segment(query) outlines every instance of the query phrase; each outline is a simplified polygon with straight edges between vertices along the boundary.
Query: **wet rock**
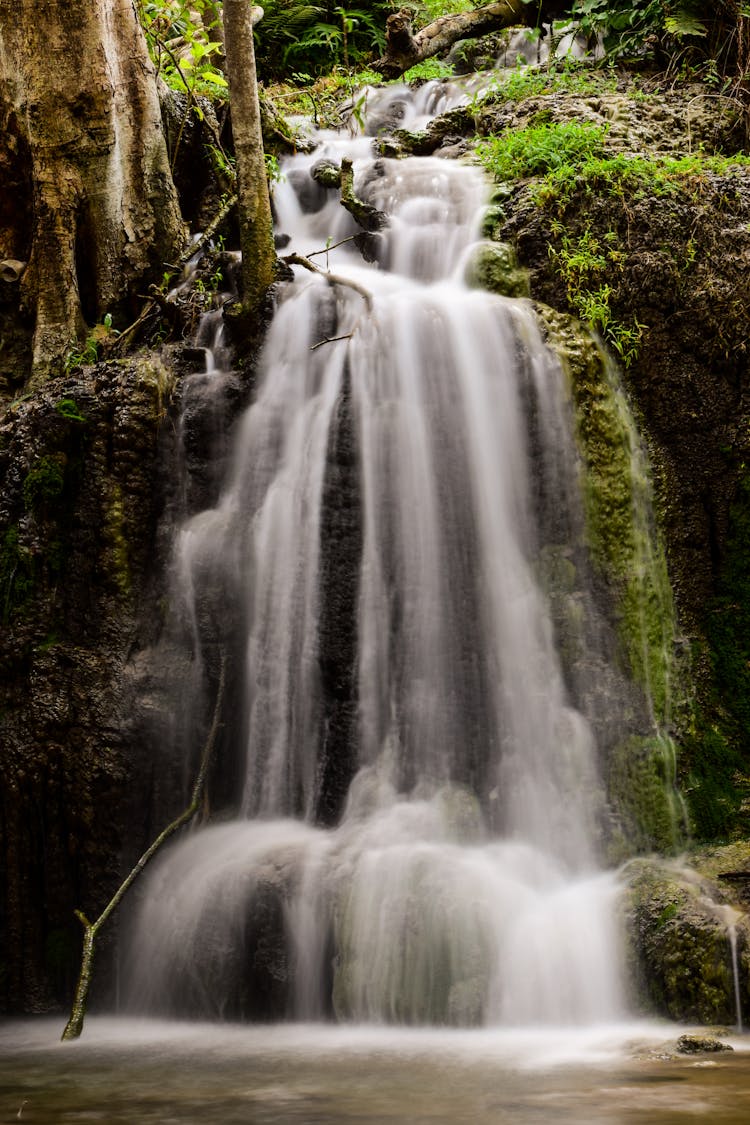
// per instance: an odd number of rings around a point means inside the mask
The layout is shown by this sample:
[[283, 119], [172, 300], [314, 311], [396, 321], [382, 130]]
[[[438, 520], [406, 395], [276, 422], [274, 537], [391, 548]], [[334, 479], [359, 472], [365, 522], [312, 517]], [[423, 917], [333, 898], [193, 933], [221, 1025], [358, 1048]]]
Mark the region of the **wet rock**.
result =
[[529, 285], [527, 272], [518, 268], [515, 252], [509, 244], [487, 242], [478, 244], [474, 249], [468, 261], [465, 272], [465, 281], [470, 287], [485, 289], [507, 297], [529, 297]]
[[631, 861], [625, 870], [627, 882], [624, 905], [629, 963], [636, 1000], [647, 1009], [676, 1020], [709, 1024], [734, 1024], [737, 1020], [734, 979], [729, 925], [734, 924], [739, 948], [738, 964], [740, 997], [744, 1011], [750, 1006], [750, 966], [748, 962], [749, 929], [746, 921], [729, 908], [720, 888], [692, 869], [666, 860], [643, 859]]
[[336, 188], [340, 187], [341, 181], [341, 171], [340, 166], [333, 161], [327, 159], [323, 159], [316, 162], [311, 169], [310, 174], [315, 181], [325, 188]]
[[[0, 416], [0, 738], [3, 784], [0, 794], [0, 946], [5, 950], [0, 978], [0, 1010], [50, 1011], [69, 1001], [75, 981], [81, 929], [72, 912], [74, 906], [95, 917], [173, 805], [181, 802], [181, 781], [170, 796], [169, 766], [157, 780], [148, 744], [141, 738], [126, 671], [131, 653], [145, 646], [162, 624], [161, 594], [153, 572], [165, 560], [169, 536], [160, 536], [159, 521], [169, 504], [173, 477], [163, 471], [176, 435], [170, 412], [176, 373], [157, 356], [144, 355], [128, 360], [110, 361], [48, 384]], [[98, 985], [106, 981], [111, 934], [103, 934]]]
[[696, 1054], [730, 1052], [734, 1050], [732, 1046], [723, 1042], [719, 1039], [708, 1035], [703, 1036], [684, 1034], [677, 1039], [676, 1049], [678, 1053], [691, 1055]]
[[293, 186], [303, 213], [315, 213], [321, 210], [327, 201], [327, 190], [304, 169], [291, 169], [288, 174], [289, 183]]

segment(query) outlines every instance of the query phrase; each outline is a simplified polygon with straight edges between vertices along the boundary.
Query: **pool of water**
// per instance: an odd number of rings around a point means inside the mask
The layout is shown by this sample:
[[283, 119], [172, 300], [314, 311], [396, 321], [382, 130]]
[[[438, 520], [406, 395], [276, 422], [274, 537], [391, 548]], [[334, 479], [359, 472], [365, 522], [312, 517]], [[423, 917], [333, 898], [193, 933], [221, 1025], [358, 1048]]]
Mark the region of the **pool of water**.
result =
[[730, 1037], [734, 1053], [685, 1057], [673, 1053], [677, 1037], [685, 1028], [650, 1023], [588, 1029], [459, 1031], [317, 1025], [233, 1026], [90, 1018], [80, 1041], [61, 1045], [62, 1020], [11, 1022], [0, 1027], [0, 1121], [31, 1123], [211, 1123], [251, 1122], [255, 1125], [316, 1125], [408, 1123], [419, 1125], [472, 1122], [478, 1125], [614, 1125], [673, 1125], [710, 1120], [713, 1125], [747, 1125], [750, 1101], [750, 1042], [739, 1036]]

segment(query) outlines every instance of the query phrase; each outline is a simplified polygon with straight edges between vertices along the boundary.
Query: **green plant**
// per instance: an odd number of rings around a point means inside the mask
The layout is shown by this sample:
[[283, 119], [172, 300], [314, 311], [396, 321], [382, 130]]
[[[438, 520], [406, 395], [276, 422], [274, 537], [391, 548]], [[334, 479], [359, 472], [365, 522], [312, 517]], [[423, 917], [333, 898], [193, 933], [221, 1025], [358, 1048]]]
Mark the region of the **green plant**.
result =
[[284, 177], [280, 167], [279, 161], [276, 155], [269, 153], [265, 153], [266, 175], [270, 186], [283, 181]]
[[403, 80], [410, 82], [419, 80], [426, 81], [453, 77], [454, 72], [453, 66], [444, 60], [433, 57], [418, 63], [405, 72]]
[[581, 65], [575, 60], [565, 59], [561, 61], [553, 60], [545, 69], [520, 65], [508, 72], [500, 72], [494, 76], [484, 94], [480, 96], [480, 101], [518, 102], [533, 97], [564, 93], [584, 95], [616, 90], [617, 76], [612, 70], [598, 71]]
[[64, 374], [69, 374], [80, 367], [96, 363], [99, 357], [99, 342], [93, 334], [89, 334], [84, 344], [71, 346], [65, 355], [64, 364]]
[[417, 22], [421, 25], [425, 25], [444, 15], [456, 14], [470, 10], [480, 5], [472, 0], [421, 0], [414, 6], [417, 14]]
[[387, 3], [375, 4], [368, 7], [350, 8], [323, 1], [313, 4], [290, 0], [267, 0], [264, 18], [256, 29], [258, 63], [265, 76], [282, 77], [292, 62], [296, 73], [314, 75], [329, 71], [338, 64], [348, 68], [372, 51], [382, 51], [385, 44], [384, 33], [385, 19], [389, 9]]
[[545, 174], [556, 169], [571, 169], [584, 161], [603, 153], [607, 128], [596, 124], [571, 122], [557, 123], [531, 124], [523, 129], [479, 141], [476, 145], [476, 155], [485, 166], [498, 180], [512, 180]]
[[221, 41], [217, 38], [212, 38], [210, 33], [216, 30], [216, 5], [208, 0], [139, 0], [139, 17], [145, 33], [149, 51], [159, 73], [171, 88], [187, 93], [192, 100], [197, 94], [223, 95], [227, 88], [227, 82], [218, 64], [221, 53]]
[[75, 399], [66, 397], [59, 400], [55, 405], [55, 411], [64, 418], [70, 421], [84, 423], [88, 420], [80, 411]]
[[750, 6], [740, 0], [723, 0], [718, 4], [707, 4], [702, 0], [576, 0], [571, 13], [578, 31], [593, 40], [602, 41], [610, 59], [631, 55], [653, 55], [675, 75], [681, 70], [687, 75], [696, 68], [716, 81], [727, 75], [740, 82], [747, 74], [750, 63]]
[[610, 302], [614, 291], [604, 279], [614, 269], [619, 269], [623, 258], [616, 233], [610, 230], [603, 237], [604, 246], [587, 228], [578, 239], [567, 233], [558, 222], [551, 233], [559, 237], [559, 246], [550, 244], [549, 254], [557, 272], [565, 281], [568, 300], [579, 319], [595, 328], [612, 347], [625, 367], [629, 367], [638, 356], [638, 350], [645, 326], [635, 319], [629, 324], [622, 323], [613, 314]]

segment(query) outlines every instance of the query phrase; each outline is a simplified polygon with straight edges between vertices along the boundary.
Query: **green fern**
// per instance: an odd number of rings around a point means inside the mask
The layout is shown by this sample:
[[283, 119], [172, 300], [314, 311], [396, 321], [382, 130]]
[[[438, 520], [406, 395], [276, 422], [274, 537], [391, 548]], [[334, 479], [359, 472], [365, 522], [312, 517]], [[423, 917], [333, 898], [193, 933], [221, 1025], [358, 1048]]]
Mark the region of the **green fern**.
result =
[[678, 11], [673, 15], [666, 17], [664, 23], [665, 29], [669, 34], [679, 38], [687, 36], [707, 36], [707, 27], [705, 22], [684, 9]]

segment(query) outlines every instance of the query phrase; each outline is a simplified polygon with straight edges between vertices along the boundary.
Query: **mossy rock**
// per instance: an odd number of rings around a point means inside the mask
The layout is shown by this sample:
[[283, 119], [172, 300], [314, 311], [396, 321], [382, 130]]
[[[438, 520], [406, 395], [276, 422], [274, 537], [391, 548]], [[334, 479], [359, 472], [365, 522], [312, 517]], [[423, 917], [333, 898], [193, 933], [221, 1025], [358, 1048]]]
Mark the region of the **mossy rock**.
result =
[[528, 273], [519, 268], [513, 249], [508, 243], [481, 242], [475, 247], [470, 256], [465, 271], [465, 280], [468, 287], [484, 289], [508, 297], [529, 297]]
[[750, 983], [747, 957], [748, 925], [726, 902], [722, 890], [689, 868], [654, 859], [633, 860], [624, 871], [628, 884], [624, 904], [628, 961], [635, 1001], [642, 1008], [672, 1019], [707, 1024], [734, 1024], [737, 1020], [731, 948], [728, 929], [730, 916], [735, 919], [739, 951], [741, 1003], [746, 1012], [750, 1001]]
[[675, 746], [666, 736], [643, 737], [631, 736], [614, 748], [608, 764], [607, 789], [620, 829], [611, 844], [611, 860], [616, 862], [634, 851], [650, 851], [673, 852], [682, 841], [685, 825], [684, 807], [675, 789]]

